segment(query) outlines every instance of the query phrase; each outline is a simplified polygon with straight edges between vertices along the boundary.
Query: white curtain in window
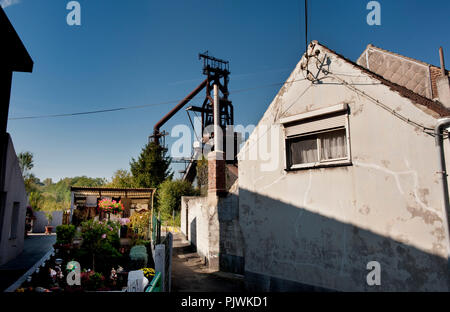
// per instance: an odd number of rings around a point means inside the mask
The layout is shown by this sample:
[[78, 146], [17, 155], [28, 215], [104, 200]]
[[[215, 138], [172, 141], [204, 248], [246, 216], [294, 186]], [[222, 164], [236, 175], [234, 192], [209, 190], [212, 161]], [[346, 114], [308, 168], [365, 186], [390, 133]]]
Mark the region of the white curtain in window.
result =
[[305, 138], [293, 139], [290, 143], [291, 161], [293, 165], [297, 164], [314, 163], [318, 161], [317, 141], [316, 137]]
[[321, 145], [321, 160], [328, 160], [342, 158], [348, 157], [347, 156], [346, 133], [344, 128], [340, 130], [334, 131], [326, 133], [320, 135]]

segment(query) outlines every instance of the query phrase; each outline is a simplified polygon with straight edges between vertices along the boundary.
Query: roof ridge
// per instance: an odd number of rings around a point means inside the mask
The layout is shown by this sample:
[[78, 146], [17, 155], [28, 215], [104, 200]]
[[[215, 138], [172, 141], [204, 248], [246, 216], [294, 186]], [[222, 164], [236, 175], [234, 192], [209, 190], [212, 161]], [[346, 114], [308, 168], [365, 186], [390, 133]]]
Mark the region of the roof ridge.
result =
[[140, 191], [145, 191], [154, 190], [157, 188], [129, 188], [117, 187], [99, 186], [94, 187], [84, 186], [71, 186], [70, 189], [79, 189], [90, 190], [88, 189], [95, 190], [121, 190]]
[[[416, 62], [425, 66], [430, 66], [435, 68], [440, 69], [440, 66], [433, 65], [433, 64], [422, 61], [396, 52], [381, 48], [370, 43], [369, 43], [364, 51], [361, 55], [360, 57], [364, 54], [367, 49], [372, 48], [379, 50], [383, 52], [389, 53], [399, 57], [405, 58], [405, 59]], [[448, 73], [448, 70], [446, 70], [446, 73]]]

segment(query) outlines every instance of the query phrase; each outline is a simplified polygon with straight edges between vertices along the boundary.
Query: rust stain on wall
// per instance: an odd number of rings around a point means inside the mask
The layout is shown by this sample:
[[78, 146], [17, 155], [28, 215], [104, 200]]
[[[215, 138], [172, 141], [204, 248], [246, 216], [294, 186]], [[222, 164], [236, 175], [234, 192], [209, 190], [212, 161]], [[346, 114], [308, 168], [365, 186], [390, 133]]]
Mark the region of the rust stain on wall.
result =
[[429, 189], [425, 188], [420, 188], [422, 189], [418, 189], [418, 192], [420, 200], [426, 205], [428, 205], [428, 200], [427, 198], [430, 192], [429, 193]]
[[407, 210], [411, 213], [413, 219], [417, 217], [423, 219], [426, 224], [432, 224], [437, 221], [442, 223], [442, 220], [437, 214], [425, 209], [412, 207], [411, 206], [407, 206]]

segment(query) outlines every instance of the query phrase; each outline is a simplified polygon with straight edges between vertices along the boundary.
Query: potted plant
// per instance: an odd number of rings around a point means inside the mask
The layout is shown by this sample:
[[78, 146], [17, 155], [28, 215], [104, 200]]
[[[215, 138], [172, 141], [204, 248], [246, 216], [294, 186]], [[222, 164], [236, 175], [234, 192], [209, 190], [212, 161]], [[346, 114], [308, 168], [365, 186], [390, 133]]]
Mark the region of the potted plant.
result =
[[103, 211], [108, 214], [108, 219], [110, 219], [110, 215], [111, 213], [116, 214], [118, 214], [124, 211], [124, 207], [121, 201], [118, 202], [115, 200], [104, 198], [99, 202], [98, 207]]
[[53, 230], [53, 226], [50, 225], [53, 219], [53, 215], [52, 212], [47, 212], [46, 215], [48, 221], [48, 225], [46, 226], [45, 227], [45, 234], [51, 234]]

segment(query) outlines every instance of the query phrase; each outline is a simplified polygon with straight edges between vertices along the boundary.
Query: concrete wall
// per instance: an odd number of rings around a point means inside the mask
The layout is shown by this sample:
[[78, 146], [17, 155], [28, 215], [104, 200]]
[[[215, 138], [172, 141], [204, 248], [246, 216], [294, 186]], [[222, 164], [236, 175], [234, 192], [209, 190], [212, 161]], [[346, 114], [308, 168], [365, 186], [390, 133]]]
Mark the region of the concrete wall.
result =
[[239, 274], [244, 274], [244, 242], [239, 219], [239, 204], [238, 183], [236, 182], [231, 188], [227, 196], [219, 199], [218, 205], [219, 221], [219, 245], [220, 249], [219, 258], [219, 267], [221, 271]]
[[[305, 79], [299, 63], [268, 109], [239, 154], [239, 218], [245, 242], [245, 272], [247, 285], [250, 290], [302, 290], [377, 291], [448, 291], [447, 244], [445, 213], [442, 209], [442, 191], [438, 186], [438, 158], [433, 136], [402, 120], [354, 89], [361, 90], [402, 115], [429, 128], [434, 128], [437, 116], [396, 93], [323, 47], [319, 46], [321, 58], [326, 54], [328, 75], [319, 72], [320, 83], [313, 84]], [[352, 165], [348, 166], [285, 171], [285, 142], [281, 118], [334, 105], [346, 102], [350, 106], [349, 127]], [[366, 266], [369, 261], [378, 261], [381, 265], [381, 286], [368, 286], [366, 282], [368, 271]], [[316, 59], [310, 59], [310, 71], [317, 74]], [[450, 156], [449, 140], [445, 141], [445, 151]]]
[[[4, 189], [2, 190], [0, 204], [0, 220], [1, 224], [0, 243], [0, 265], [5, 263], [13, 259], [22, 252], [24, 243], [25, 223], [27, 200], [27, 196], [24, 183], [18, 161], [14, 148], [13, 143], [9, 135], [8, 136], [7, 146], [6, 150], [5, 177]], [[15, 238], [10, 238], [11, 222], [13, 214], [13, 208], [18, 209], [17, 216], [17, 233]]]
[[[33, 233], [43, 233], [45, 232], [45, 228], [48, 224], [48, 220], [45, 212], [43, 211], [35, 211], [34, 214], [36, 218], [33, 223]], [[53, 218], [51, 223], [49, 224], [54, 227], [53, 232], [56, 232], [56, 226], [58, 226], [62, 224], [63, 211], [54, 211], [53, 213], [52, 211]]]
[[208, 197], [184, 197], [182, 199], [181, 226], [182, 232], [196, 249], [198, 254], [205, 259], [205, 262], [213, 266], [218, 266], [218, 242], [219, 238], [218, 229], [218, 218], [216, 206], [208, 202]]
[[196, 249], [197, 253], [204, 258], [209, 267], [223, 271], [241, 274], [244, 272], [244, 261], [243, 240], [239, 222], [237, 184], [227, 197], [220, 198], [215, 196], [211, 197], [182, 197], [181, 224], [181, 231]]

